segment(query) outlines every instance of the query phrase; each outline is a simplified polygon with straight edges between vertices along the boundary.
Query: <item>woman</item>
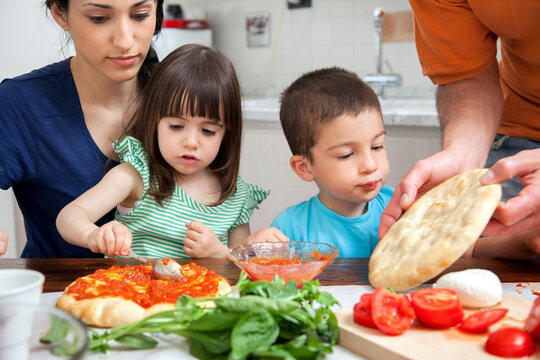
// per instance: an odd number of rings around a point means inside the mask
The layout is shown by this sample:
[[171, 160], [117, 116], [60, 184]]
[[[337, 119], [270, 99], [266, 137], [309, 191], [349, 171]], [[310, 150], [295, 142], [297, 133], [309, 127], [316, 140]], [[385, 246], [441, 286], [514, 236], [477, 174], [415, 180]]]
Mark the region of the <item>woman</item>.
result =
[[[24, 217], [27, 241], [21, 257], [91, 257], [102, 256], [83, 248], [71, 245], [64, 241], [56, 230], [55, 221], [58, 212], [67, 204], [97, 183], [109, 168], [118, 164], [111, 144], [124, 130], [124, 114], [129, 103], [144, 84], [158, 59], [151, 45], [152, 36], [160, 31], [163, 14], [163, 0], [98, 0], [90, 2], [83, 0], [45, 0], [46, 4], [57, 24], [70, 34], [76, 54], [68, 59], [3, 82], [0, 87], [0, 188], [5, 189], [12, 187]], [[100, 220], [104, 223], [113, 219], [112, 213]]]

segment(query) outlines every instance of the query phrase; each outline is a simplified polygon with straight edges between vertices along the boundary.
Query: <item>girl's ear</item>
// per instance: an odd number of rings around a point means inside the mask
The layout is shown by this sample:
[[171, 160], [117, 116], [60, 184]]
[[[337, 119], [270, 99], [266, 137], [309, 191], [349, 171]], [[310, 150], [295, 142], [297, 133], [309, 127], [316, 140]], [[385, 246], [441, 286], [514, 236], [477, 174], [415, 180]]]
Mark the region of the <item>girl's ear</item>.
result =
[[309, 182], [313, 181], [314, 179], [313, 175], [311, 171], [309, 160], [305, 157], [301, 155], [293, 155], [290, 160], [290, 165], [293, 171], [302, 179]]
[[57, 4], [53, 3], [52, 3], [50, 8], [51, 14], [53, 17], [55, 21], [63, 30], [68, 31], [69, 31], [69, 24], [68, 24], [66, 12], [62, 11], [58, 8]]

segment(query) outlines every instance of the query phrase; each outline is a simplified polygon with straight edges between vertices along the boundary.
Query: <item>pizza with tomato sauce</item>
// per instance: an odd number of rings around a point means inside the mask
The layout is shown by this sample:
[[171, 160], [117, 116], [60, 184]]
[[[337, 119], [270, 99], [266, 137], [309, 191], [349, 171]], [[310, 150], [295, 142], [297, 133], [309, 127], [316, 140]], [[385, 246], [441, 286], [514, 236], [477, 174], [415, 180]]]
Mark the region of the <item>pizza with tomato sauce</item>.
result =
[[63, 295], [58, 300], [56, 306], [72, 314], [80, 319], [87, 325], [99, 327], [112, 327], [138, 321], [154, 313], [175, 308], [178, 297], [185, 294], [194, 297], [216, 297], [231, 291], [230, 283], [222, 276], [194, 263], [180, 266], [183, 278], [173, 280], [156, 278], [150, 266], [142, 265], [130, 265], [122, 267], [115, 265], [107, 269], [101, 269], [91, 274], [77, 279], [66, 288]]

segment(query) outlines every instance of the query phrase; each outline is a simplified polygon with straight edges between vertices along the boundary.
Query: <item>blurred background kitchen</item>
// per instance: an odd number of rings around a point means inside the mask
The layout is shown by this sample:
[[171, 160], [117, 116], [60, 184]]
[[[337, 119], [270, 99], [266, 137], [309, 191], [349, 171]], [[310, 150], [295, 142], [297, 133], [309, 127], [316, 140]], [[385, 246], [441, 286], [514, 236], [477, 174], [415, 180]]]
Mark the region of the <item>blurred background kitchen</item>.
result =
[[[234, 64], [242, 87], [245, 126], [241, 165], [241, 173], [245, 180], [271, 190], [269, 198], [262, 203], [250, 222], [253, 232], [268, 225], [276, 215], [287, 207], [306, 199], [316, 193], [316, 185], [299, 180], [289, 168], [290, 151], [279, 125], [279, 96], [282, 90], [303, 73], [314, 69], [331, 66], [339, 66], [353, 71], [372, 84], [380, 96], [385, 124], [388, 134], [387, 143], [391, 169], [387, 185], [394, 186], [415, 161], [434, 153], [440, 146], [438, 125], [433, 97], [435, 87], [422, 74], [411, 33], [410, 4], [405, 0], [165, 0], [166, 20], [162, 35], [155, 40], [158, 53], [162, 58], [177, 45], [194, 42], [212, 46], [227, 55]], [[19, 75], [72, 55], [73, 51], [65, 36], [47, 13], [42, 0], [0, 1], [0, 10], [4, 15], [0, 25], [0, 37], [2, 52], [0, 59], [0, 80]], [[11, 191], [0, 190], [0, 229], [5, 229], [10, 234], [10, 243], [6, 257], [18, 257], [25, 242], [23, 222]], [[394, 13], [403, 15], [394, 24], [389, 21], [382, 28], [382, 22]], [[390, 28], [394, 35], [384, 37], [381, 31]]]

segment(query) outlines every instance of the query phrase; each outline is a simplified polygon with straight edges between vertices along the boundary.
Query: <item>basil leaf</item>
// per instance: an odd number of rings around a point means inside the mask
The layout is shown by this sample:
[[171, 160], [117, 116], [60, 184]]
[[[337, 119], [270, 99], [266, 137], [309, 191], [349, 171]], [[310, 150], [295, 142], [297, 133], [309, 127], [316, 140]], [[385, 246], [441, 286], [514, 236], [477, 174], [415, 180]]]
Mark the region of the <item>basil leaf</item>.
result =
[[260, 348], [268, 347], [275, 342], [279, 334], [279, 327], [270, 313], [265, 308], [257, 308], [243, 315], [233, 329], [231, 335], [231, 343], [232, 351], [230, 355], [230, 359], [243, 359], [256, 350]]
[[327, 292], [323, 291], [324, 292], [319, 292], [317, 296], [316, 297], [317, 302], [324, 306], [328, 306], [339, 305], [339, 302], [335, 299], [333, 295]]
[[207, 351], [204, 343], [194, 338], [189, 339], [190, 349], [190, 354], [195, 357], [202, 360], [226, 360], [227, 358], [228, 350], [224, 352], [220, 355]]
[[72, 329], [72, 325], [66, 320], [54, 315], [50, 315], [50, 327], [46, 334], [39, 339], [40, 343], [47, 344], [51, 344], [52, 346], [50, 350], [53, 355], [60, 356], [68, 356], [76, 354], [81, 349], [78, 349], [78, 333], [73, 332], [74, 339], [67, 340], [68, 335]]
[[322, 340], [331, 344], [336, 344], [339, 334], [339, 329], [337, 319], [334, 313], [330, 309], [326, 308], [318, 308], [317, 311], [316, 321], [317, 327], [317, 332]]
[[142, 334], [128, 334], [115, 339], [118, 343], [136, 349], [148, 349], [156, 347], [159, 342], [154, 339], [146, 335]]
[[236, 323], [240, 317], [240, 315], [236, 313], [232, 313], [217, 311], [214, 311], [206, 313], [198, 319], [193, 321], [189, 326], [187, 330], [206, 331], [215, 331], [231, 329]]
[[220, 297], [215, 299], [214, 302], [218, 308], [224, 311], [227, 311], [239, 313], [244, 313], [259, 308], [267, 309], [270, 313], [276, 314], [287, 313], [300, 308], [301, 304], [292, 300], [282, 299], [270, 299], [252, 295], [248, 295], [240, 298]]
[[204, 347], [207, 352], [215, 354], [221, 354], [225, 352], [228, 352], [231, 348], [230, 340], [231, 336], [231, 332], [229, 330], [221, 331], [206, 331], [184, 330], [176, 333], [189, 339], [191, 345], [192, 339], [200, 343]]

